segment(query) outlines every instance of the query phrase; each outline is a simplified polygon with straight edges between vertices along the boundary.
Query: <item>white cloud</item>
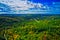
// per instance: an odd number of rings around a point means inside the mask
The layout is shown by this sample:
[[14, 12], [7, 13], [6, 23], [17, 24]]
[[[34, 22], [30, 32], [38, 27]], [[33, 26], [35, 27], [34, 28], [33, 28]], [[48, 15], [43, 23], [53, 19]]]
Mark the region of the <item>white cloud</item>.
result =
[[[28, 10], [29, 8], [33, 8], [36, 7], [34, 6], [38, 4], [34, 3], [27, 0], [22, 1], [24, 0], [0, 0], [0, 2], [8, 5], [11, 6], [11, 7], [16, 9], [17, 10]], [[38, 3], [39, 7], [41, 7], [42, 4]], [[18, 9], [18, 7], [19, 7], [19, 8]]]
[[[38, 10], [34, 11], [35, 10], [29, 11], [30, 7], [31, 8], [39, 8], [37, 9], [42, 8], [46, 8], [43, 4], [39, 3], [34, 3], [27, 0], [0, 0], [0, 3], [2, 3], [6, 4], [10, 6], [12, 11], [13, 12], [17, 14], [18, 13], [40, 13], [42, 11], [40, 10]], [[24, 11], [24, 10], [28, 10], [28, 11]], [[39, 12], [37, 11], [41, 11]], [[23, 11], [20, 11], [21, 10]]]

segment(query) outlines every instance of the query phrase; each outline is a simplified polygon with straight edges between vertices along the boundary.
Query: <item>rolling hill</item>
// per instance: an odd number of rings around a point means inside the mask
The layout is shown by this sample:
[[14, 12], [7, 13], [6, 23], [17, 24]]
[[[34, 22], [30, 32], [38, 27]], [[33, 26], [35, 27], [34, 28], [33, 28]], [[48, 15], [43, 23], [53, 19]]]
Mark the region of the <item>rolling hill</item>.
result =
[[15, 16], [0, 16], [0, 39], [3, 40], [60, 40], [60, 16], [56, 15], [49, 15], [51, 16], [47, 15], [42, 15], [44, 16], [40, 15], [36, 14], [38, 15], [29, 15]]

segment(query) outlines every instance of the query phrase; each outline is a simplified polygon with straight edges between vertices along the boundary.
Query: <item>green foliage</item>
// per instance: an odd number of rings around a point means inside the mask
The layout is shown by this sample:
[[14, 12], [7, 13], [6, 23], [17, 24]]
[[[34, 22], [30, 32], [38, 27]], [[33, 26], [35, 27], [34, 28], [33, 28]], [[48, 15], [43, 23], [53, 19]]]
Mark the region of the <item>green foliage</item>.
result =
[[1, 40], [5, 39], [6, 40], [60, 40], [60, 16], [51, 16], [47, 17], [45, 15], [43, 19], [38, 19], [39, 17], [33, 19], [32, 17], [32, 19], [28, 19], [23, 17], [0, 17], [0, 38], [3, 38]]

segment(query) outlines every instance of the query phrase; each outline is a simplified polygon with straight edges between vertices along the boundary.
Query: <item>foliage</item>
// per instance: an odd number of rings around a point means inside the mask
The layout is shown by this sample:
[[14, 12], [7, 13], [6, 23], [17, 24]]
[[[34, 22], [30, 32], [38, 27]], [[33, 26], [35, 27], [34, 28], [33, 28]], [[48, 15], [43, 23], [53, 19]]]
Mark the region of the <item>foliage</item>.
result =
[[[47, 16], [49, 17], [45, 16], [42, 18], [44, 19], [40, 19], [40, 17], [34, 18], [29, 18], [29, 19], [22, 17], [6, 17], [2, 16], [4, 17], [0, 17], [0, 38], [3, 38], [1, 40], [3, 39], [8, 40], [60, 40], [60, 16]], [[29, 17], [29, 16], [28, 15], [28, 17]]]

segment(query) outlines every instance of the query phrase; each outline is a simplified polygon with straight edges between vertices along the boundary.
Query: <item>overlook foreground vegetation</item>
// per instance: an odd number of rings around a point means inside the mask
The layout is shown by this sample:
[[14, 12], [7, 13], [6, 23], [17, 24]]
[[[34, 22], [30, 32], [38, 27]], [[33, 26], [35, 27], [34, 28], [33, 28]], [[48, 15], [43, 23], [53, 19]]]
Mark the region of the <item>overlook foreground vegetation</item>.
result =
[[24, 17], [26, 16], [0, 16], [0, 40], [60, 40], [60, 16], [39, 16], [33, 17], [35, 16], [27, 15], [29, 16]]

